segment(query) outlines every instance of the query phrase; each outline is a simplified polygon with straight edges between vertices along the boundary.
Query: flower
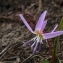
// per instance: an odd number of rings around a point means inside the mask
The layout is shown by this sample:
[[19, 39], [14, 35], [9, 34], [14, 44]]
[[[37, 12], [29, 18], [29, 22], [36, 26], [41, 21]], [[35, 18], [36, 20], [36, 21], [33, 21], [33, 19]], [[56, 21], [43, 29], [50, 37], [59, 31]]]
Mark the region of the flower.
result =
[[47, 11], [44, 11], [41, 15], [35, 27], [35, 28], [34, 32], [31, 27], [29, 25], [25, 19], [22, 14], [19, 14], [19, 15], [23, 22], [29, 30], [30, 31], [34, 34], [36, 35], [36, 36], [22, 45], [22, 47], [24, 47], [28, 44], [31, 44], [31, 48], [34, 47], [33, 54], [36, 52], [37, 49], [39, 51], [42, 44], [43, 44], [43, 40], [53, 38], [62, 34], [63, 34], [63, 31], [56, 31], [55, 33], [55, 31], [58, 26], [58, 25], [55, 26], [53, 30], [49, 33], [43, 33], [43, 31], [47, 23], [47, 20], [44, 20], [46, 15]]

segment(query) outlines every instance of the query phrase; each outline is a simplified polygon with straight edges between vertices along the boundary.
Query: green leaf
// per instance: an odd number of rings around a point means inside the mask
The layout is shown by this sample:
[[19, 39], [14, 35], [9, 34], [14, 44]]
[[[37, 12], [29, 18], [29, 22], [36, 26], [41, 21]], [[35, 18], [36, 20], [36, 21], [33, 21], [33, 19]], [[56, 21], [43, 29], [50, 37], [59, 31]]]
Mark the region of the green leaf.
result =
[[49, 63], [49, 61], [48, 60], [44, 60], [40, 63]]
[[[54, 56], [56, 57], [57, 50], [57, 46], [59, 41], [59, 36], [55, 38], [54, 43]], [[63, 27], [63, 18], [62, 18], [58, 28], [58, 30], [61, 30]]]
[[62, 63], [60, 59], [58, 59], [59, 62], [57, 63]]
[[57, 50], [57, 46], [59, 41], [59, 37], [56, 37], [54, 41], [54, 56], [56, 57]]
[[58, 30], [61, 30], [63, 27], [63, 16], [59, 25]]

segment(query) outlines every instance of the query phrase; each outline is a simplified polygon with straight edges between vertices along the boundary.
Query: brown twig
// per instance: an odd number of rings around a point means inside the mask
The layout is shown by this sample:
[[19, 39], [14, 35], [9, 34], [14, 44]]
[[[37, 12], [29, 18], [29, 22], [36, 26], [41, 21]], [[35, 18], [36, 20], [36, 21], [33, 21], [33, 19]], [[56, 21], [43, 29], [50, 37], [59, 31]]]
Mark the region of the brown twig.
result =
[[26, 58], [22, 63], [23, 63], [33, 56], [32, 54]]
[[39, 5], [37, 13], [35, 16], [36, 17], [41, 11], [42, 6], [42, 2], [43, 1], [39, 0]]

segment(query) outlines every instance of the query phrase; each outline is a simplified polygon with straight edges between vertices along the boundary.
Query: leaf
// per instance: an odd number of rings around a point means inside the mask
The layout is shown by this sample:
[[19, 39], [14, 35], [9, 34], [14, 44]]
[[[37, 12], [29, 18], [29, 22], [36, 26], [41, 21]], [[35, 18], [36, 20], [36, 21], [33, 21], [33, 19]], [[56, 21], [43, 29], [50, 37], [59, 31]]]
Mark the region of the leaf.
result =
[[63, 16], [59, 25], [58, 30], [61, 30], [63, 27]]
[[49, 63], [49, 61], [48, 60], [44, 60], [40, 63]]
[[[54, 43], [54, 56], [56, 57], [57, 50], [57, 46], [59, 41], [59, 36], [55, 38]], [[58, 30], [61, 30], [63, 27], [63, 16], [59, 25]]]
[[59, 62], [57, 63], [62, 63], [60, 59], [58, 59]]

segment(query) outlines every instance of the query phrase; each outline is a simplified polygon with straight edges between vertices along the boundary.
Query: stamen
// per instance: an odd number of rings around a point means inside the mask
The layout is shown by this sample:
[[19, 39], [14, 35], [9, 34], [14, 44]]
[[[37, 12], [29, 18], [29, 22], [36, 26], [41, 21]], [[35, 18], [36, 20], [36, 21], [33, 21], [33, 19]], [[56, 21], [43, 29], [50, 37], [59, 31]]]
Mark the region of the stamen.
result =
[[35, 41], [31, 46], [31, 48], [35, 45]]

